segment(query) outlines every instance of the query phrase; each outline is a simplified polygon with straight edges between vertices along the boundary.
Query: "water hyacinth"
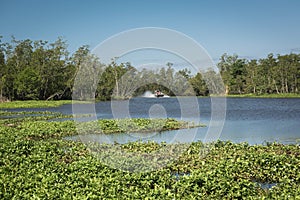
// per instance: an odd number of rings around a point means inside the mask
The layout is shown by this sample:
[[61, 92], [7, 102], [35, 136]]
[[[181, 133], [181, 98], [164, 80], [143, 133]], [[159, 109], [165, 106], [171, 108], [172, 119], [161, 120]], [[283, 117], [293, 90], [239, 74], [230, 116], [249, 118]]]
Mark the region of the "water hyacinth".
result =
[[[137, 164], [143, 162], [143, 157], [128, 159], [120, 157], [114, 161], [115, 165], [106, 165], [92, 153], [90, 149], [82, 143], [62, 139], [66, 136], [77, 134], [76, 126], [73, 121], [62, 121], [50, 122], [37, 116], [32, 116], [16, 121], [12, 119], [1, 119], [0, 134], [0, 199], [68, 199], [72, 198], [85, 199], [250, 199], [296, 199], [300, 197], [300, 145], [284, 145], [276, 143], [269, 143], [265, 145], [249, 145], [245, 143], [235, 144], [231, 142], [218, 141], [214, 143], [204, 144], [200, 141], [187, 144], [173, 144], [150, 142], [145, 143], [135, 142], [124, 144], [95, 144], [93, 153], [100, 145], [108, 160], [113, 153], [112, 149], [117, 148], [127, 152], [138, 153], [148, 158], [152, 163], [165, 166], [153, 171], [134, 173], [134, 169], [143, 169], [147, 166], [147, 162], [143, 165]], [[109, 133], [114, 130], [128, 131], [130, 126], [131, 130], [143, 130], [147, 127], [157, 127], [148, 119], [135, 119], [131, 121], [126, 118], [119, 126], [116, 120], [96, 121], [101, 128]], [[164, 160], [157, 157], [151, 159], [152, 154], [168, 146], [168, 151], [162, 151], [162, 156], [171, 156], [183, 147], [184, 145], [185, 151], [181, 152], [179, 157], [166, 164]], [[179, 128], [181, 124], [176, 124], [173, 119], [165, 119], [164, 123], [156, 125], [160, 127]], [[118, 166], [125, 166], [128, 170], [118, 170]], [[274, 184], [269, 188], [264, 188], [265, 184]], [[15, 124], [9, 127], [8, 124]]]

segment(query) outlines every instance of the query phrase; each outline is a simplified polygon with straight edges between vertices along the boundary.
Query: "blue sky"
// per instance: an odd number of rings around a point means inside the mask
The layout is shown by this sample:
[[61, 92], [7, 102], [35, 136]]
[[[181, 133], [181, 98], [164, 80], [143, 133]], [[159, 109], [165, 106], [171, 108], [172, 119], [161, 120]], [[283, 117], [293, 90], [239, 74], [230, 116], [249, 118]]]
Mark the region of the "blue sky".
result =
[[293, 51], [300, 54], [300, 0], [294, 0], [84, 0], [74, 0], [70, 1], [56, 0], [0, 0], [0, 35], [4, 36], [4, 40], [9, 41], [12, 34], [18, 39], [45, 40], [53, 42], [61, 35], [67, 40], [70, 52], [74, 52], [80, 46], [86, 44], [92, 48], [109, 37], [120, 32], [130, 29], [144, 27], [159, 27], [173, 29], [188, 35], [204, 47], [214, 60], [218, 60], [223, 53], [231, 54], [236, 53], [241, 57], [250, 58], [261, 58], [266, 57], [268, 53], [283, 54]]

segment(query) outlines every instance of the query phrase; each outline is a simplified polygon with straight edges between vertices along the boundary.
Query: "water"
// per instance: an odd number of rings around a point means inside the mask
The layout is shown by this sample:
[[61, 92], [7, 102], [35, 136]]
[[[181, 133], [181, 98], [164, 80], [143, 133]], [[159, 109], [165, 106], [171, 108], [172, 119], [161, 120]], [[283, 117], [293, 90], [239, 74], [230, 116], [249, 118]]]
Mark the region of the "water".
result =
[[[300, 144], [300, 98], [287, 99], [281, 98], [278, 99], [274, 98], [227, 98], [226, 116], [224, 125], [220, 134], [220, 140], [230, 140], [234, 142], [247, 142], [250, 144], [263, 144], [267, 142], [279, 142], [285, 144]], [[187, 142], [201, 140], [205, 138], [207, 131], [211, 128], [210, 123], [212, 110], [211, 109], [212, 102], [210, 98], [198, 98], [197, 102], [199, 106], [195, 107], [195, 105], [185, 106], [185, 110], [183, 113], [181, 101], [186, 97], [180, 98], [134, 98], [127, 101], [122, 101], [102, 102], [96, 103], [94, 108], [97, 114], [97, 118], [122, 118], [127, 117], [136, 118], [167, 117], [179, 119], [184, 115], [184, 119], [195, 121], [199, 120], [203, 123], [209, 125], [205, 128], [189, 129], [159, 133], [143, 134], [131, 134], [127, 133], [121, 134], [114, 134], [107, 136], [101, 136], [91, 135], [90, 137], [100, 142], [105, 141], [124, 143], [131, 141], [141, 141], [153, 140], [159, 142], [165, 141], [169, 143], [176, 142]], [[60, 112], [64, 114], [72, 114], [72, 105], [64, 105], [57, 108], [17, 109], [13, 109], [9, 111], [45, 111]], [[76, 105], [77, 113], [92, 113], [92, 109], [87, 109], [88, 105], [82, 104]], [[184, 102], [189, 102], [187, 97]], [[198, 111], [200, 111], [200, 118]]]
[[255, 182], [257, 183], [260, 188], [261, 186], [261, 189], [265, 190], [269, 190], [273, 188], [273, 187], [277, 185], [277, 183], [269, 183]]

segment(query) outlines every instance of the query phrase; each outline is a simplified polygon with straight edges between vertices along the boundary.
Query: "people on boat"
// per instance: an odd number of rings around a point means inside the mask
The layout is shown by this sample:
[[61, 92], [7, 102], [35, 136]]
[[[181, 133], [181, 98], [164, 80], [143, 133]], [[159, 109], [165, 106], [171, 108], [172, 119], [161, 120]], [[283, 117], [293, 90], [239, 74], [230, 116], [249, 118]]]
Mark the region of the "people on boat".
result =
[[155, 96], [158, 97], [163, 97], [165, 95], [159, 90], [155, 90]]

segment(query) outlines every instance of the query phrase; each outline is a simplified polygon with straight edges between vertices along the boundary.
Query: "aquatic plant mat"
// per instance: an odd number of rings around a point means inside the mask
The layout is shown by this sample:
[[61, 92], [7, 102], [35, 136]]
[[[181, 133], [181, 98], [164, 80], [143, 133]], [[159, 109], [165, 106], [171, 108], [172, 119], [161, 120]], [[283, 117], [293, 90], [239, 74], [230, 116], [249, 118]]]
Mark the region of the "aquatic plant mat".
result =
[[[296, 199], [300, 197], [300, 145], [284, 145], [276, 143], [269, 143], [265, 145], [257, 145], [251, 146], [245, 143], [236, 144], [229, 142], [218, 141], [214, 143], [206, 144], [199, 142], [188, 144], [172, 144], [149, 142], [144, 143], [136, 142], [125, 144], [96, 144], [93, 149], [80, 142], [63, 140], [63, 137], [77, 134], [75, 125], [73, 121], [50, 122], [40, 116], [31, 116], [23, 118], [0, 119], [0, 199]], [[164, 160], [151, 160], [155, 163], [165, 166], [154, 171], [136, 173], [132, 171], [146, 167], [128, 159], [124, 159], [118, 164], [126, 167], [127, 170], [119, 170], [117, 164], [113, 167], [105, 164], [93, 154], [101, 147], [101, 151], [106, 148], [115, 147], [127, 152], [136, 152], [146, 156], [169, 145], [172, 150], [164, 152], [167, 156], [175, 153], [185, 145], [185, 151], [181, 152], [180, 156], [168, 163], [163, 164]], [[114, 152], [107, 150], [107, 160]]]
[[[36, 100], [29, 100], [25, 101], [20, 101], [4, 102], [0, 103], [0, 109], [7, 109], [26, 108], [40, 108], [53, 107], [57, 107], [61, 106], [65, 104], [71, 104], [72, 102], [72, 100], [64, 100], [54, 101]], [[73, 101], [76, 103], [82, 103], [78, 101], [77, 101]], [[85, 103], [85, 102], [81, 102], [83, 103]]]

